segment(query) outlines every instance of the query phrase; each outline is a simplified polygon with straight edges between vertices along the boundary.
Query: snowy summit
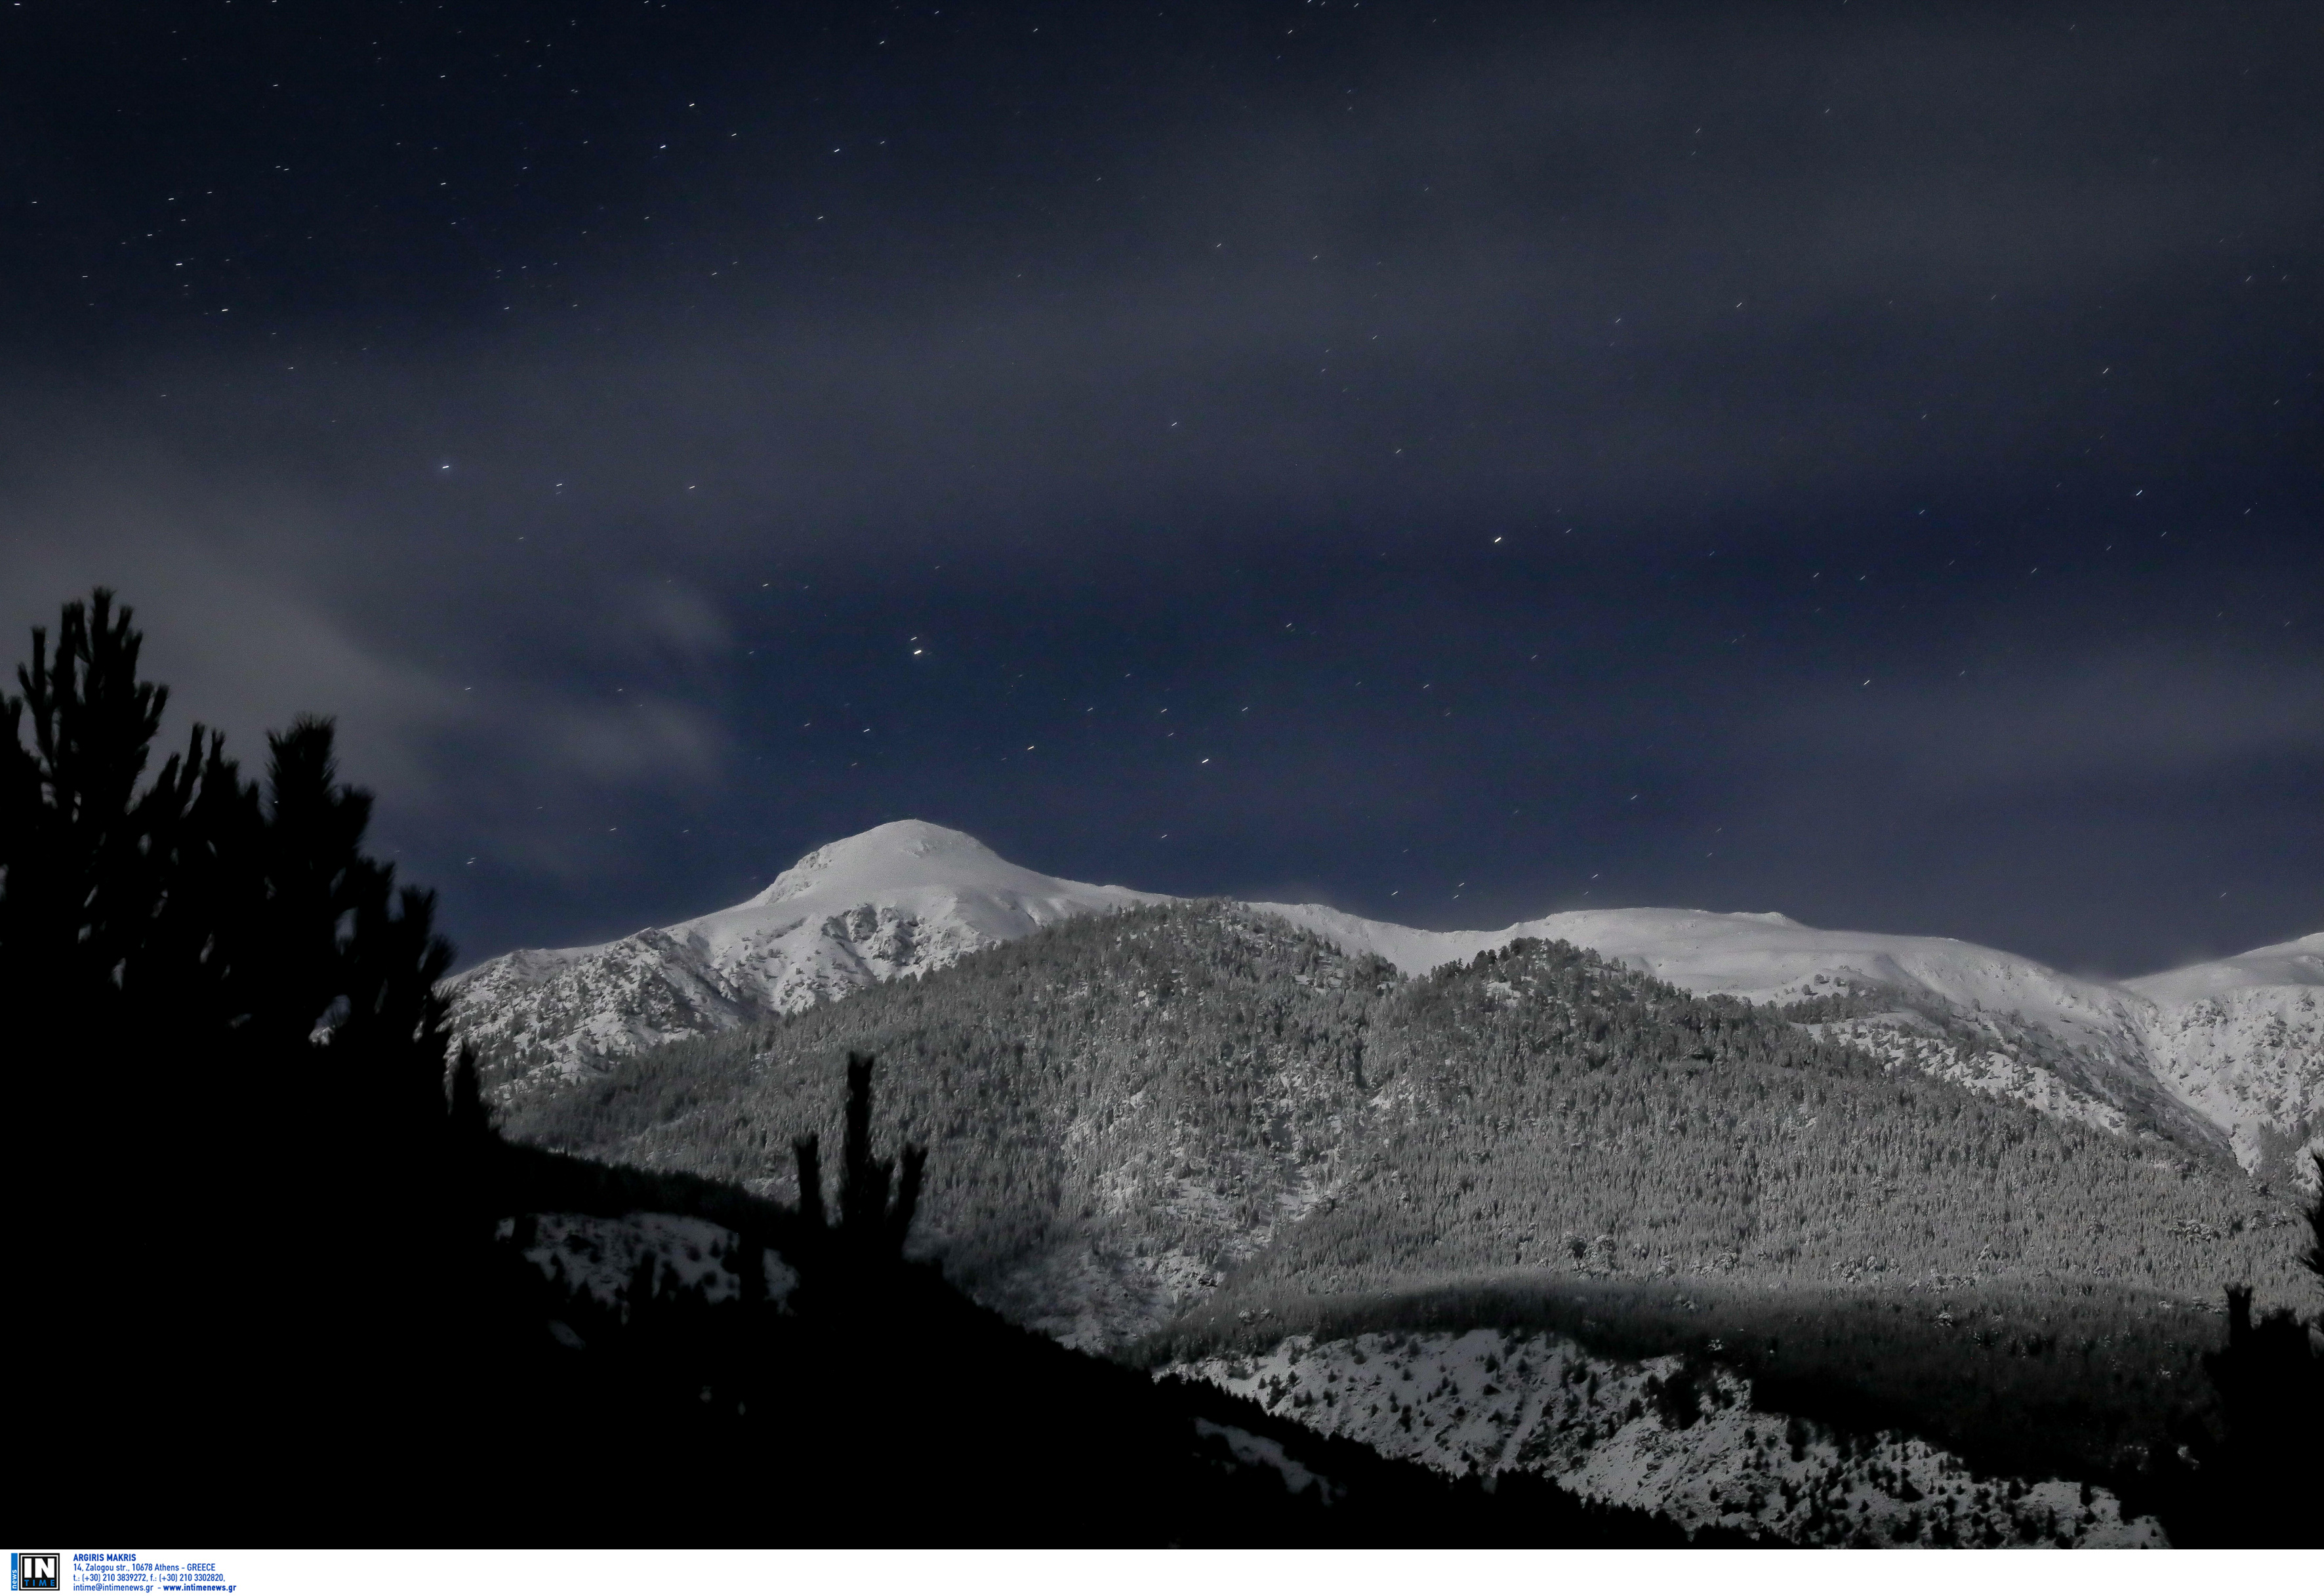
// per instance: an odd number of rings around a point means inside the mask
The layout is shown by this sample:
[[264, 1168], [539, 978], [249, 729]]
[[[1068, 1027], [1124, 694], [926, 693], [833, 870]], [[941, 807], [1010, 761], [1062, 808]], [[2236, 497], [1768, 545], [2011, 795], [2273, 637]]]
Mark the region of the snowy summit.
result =
[[1067, 918], [1166, 900], [1157, 895], [1053, 878], [1008, 863], [972, 836], [916, 819], [881, 826], [812, 851], [743, 904], [590, 948], [516, 951], [481, 964], [452, 981], [453, 1027], [505, 1075], [574, 1072], [588, 1062], [799, 1009], [877, 982], [928, 972]]

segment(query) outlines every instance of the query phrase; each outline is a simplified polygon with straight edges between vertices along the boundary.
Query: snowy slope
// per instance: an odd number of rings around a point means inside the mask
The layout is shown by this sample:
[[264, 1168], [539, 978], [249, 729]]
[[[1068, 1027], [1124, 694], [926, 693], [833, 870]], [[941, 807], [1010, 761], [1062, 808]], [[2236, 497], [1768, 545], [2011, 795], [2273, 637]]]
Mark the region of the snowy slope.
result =
[[726, 983], [696, 948], [665, 930], [649, 929], [600, 946], [553, 950], [519, 950], [486, 962], [447, 983], [451, 1026], [457, 1041], [476, 1047], [488, 1081], [498, 1084], [543, 1070], [571, 1072], [591, 1059], [617, 1056], [672, 1039], [731, 1028], [762, 1012], [751, 995]]
[[[1665, 1512], [1683, 1525], [1766, 1531], [1801, 1545], [2156, 1546], [2166, 1543], [2153, 1519], [2126, 1518], [2111, 1492], [2059, 1481], [1990, 1481], [1930, 1444], [1892, 1432], [1844, 1445], [1823, 1427], [1753, 1407], [1750, 1381], [1725, 1368], [1692, 1372], [1676, 1355], [1632, 1363], [1593, 1355], [1564, 1337], [1479, 1329], [1462, 1334], [1367, 1335], [1329, 1342], [1295, 1335], [1256, 1357], [1218, 1356], [1156, 1371], [1206, 1379], [1319, 1430], [1457, 1475], [1464, 1471], [1539, 1471], [1587, 1499]], [[1678, 1380], [1695, 1384], [1694, 1411], [1674, 1412], [1663, 1391]]]
[[2324, 933], [2317, 933], [2289, 942], [2263, 947], [2223, 960], [2192, 965], [2123, 983], [2126, 988], [2163, 1007], [2179, 1007], [2246, 992], [2324, 988]]
[[1524, 937], [1568, 941], [1696, 993], [1728, 993], [1757, 1002], [1785, 1002], [1821, 994], [1839, 982], [1918, 991], [1964, 1009], [2016, 1015], [2066, 1040], [2110, 1049], [2136, 1048], [2138, 1008], [2116, 987], [2069, 977], [2030, 960], [1954, 939], [1816, 929], [1780, 915], [1651, 909], [1572, 911], [1517, 923], [1498, 931], [1428, 932], [1370, 921], [1315, 905], [1256, 904], [1345, 946], [1372, 951], [1413, 973]]
[[2162, 1082], [2192, 1109], [2227, 1130], [2237, 1157], [2246, 1168], [2313, 1184], [2313, 1173], [2301, 1155], [2303, 1148], [2324, 1151], [2324, 932], [2232, 957], [2130, 981], [2124, 985], [2153, 1005], [2146, 1018], [2149, 1056]]
[[1727, 993], [1756, 1001], [1786, 1002], [1858, 986], [1898, 994], [1898, 1010], [1831, 1024], [1833, 1033], [1904, 1066], [2118, 1134], [2147, 1124], [2190, 1145], [2226, 1148], [2251, 1173], [2310, 1182], [2301, 1149], [2324, 1149], [2324, 933], [2118, 984], [2072, 978], [2029, 959], [1953, 939], [1812, 929], [1779, 914], [1726, 914], [1679, 909], [1612, 909], [1562, 913], [1491, 931], [1425, 931], [1362, 918], [1319, 905], [1257, 904], [1353, 952], [1371, 951], [1414, 974], [1526, 936], [1568, 940], [1699, 994]]
[[800, 1009], [881, 980], [922, 973], [1066, 918], [1164, 900], [1153, 894], [1061, 880], [1010, 864], [966, 834], [909, 819], [881, 826], [811, 852], [752, 899], [726, 909], [595, 947], [518, 951], [482, 964], [450, 983], [454, 1031], [477, 1046], [495, 1080], [576, 1073], [590, 1061]]
[[1895, 1010], [1832, 1025], [1839, 1036], [1907, 1066], [2116, 1133], [2147, 1126], [2185, 1142], [2225, 1151], [2225, 1130], [2186, 1096], [2167, 1087], [2149, 1061], [2151, 1002], [2118, 986], [2073, 978], [2029, 959], [1954, 939], [1817, 929], [1776, 914], [1647, 909], [1572, 911], [1488, 931], [1429, 932], [1367, 920], [1318, 905], [1258, 904], [1352, 951], [1371, 951], [1413, 973], [1526, 936], [1569, 941], [1697, 994], [1725, 993], [1754, 1001], [1782, 1003], [1858, 989], [1894, 995]]

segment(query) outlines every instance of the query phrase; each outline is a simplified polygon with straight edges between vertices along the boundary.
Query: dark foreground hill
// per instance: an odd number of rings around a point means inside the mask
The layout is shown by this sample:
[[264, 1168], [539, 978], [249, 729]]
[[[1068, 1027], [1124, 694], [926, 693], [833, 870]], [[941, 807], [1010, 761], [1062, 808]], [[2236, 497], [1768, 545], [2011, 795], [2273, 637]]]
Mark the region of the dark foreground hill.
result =
[[[295, 1544], [835, 1545], [1680, 1545], [1688, 1537], [1652, 1515], [1590, 1506], [1544, 1481], [1451, 1481], [1349, 1441], [1326, 1439], [1205, 1384], [1164, 1379], [1063, 1348], [966, 1301], [931, 1266], [904, 1262], [846, 1215], [836, 1227], [716, 1183], [609, 1167], [472, 1139], [445, 1202], [422, 1203], [400, 1234], [346, 1234], [334, 1254], [283, 1257], [238, 1316], [195, 1314], [93, 1342], [46, 1340], [45, 1378], [17, 1411], [47, 1444], [16, 1504], [20, 1518], [57, 1536]], [[610, 1304], [545, 1278], [488, 1219], [499, 1213], [687, 1213], [733, 1229], [735, 1259], [770, 1248], [800, 1277], [785, 1301], [757, 1288], [719, 1302], [643, 1268]], [[897, 1241], [909, 1211], [889, 1206], [885, 1170], [866, 1180], [856, 1158], [841, 1188], [851, 1209], [869, 1184]]]

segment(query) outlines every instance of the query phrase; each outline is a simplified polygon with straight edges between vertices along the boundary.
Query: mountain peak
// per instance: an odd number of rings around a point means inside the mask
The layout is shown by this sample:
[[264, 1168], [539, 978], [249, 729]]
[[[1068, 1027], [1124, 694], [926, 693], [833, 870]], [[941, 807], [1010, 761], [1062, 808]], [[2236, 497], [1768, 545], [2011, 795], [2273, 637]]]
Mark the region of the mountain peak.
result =
[[966, 833], [912, 818], [885, 824], [813, 849], [757, 896], [724, 909], [596, 948], [522, 951], [489, 961], [458, 978], [453, 992], [456, 1028], [504, 1070], [571, 1074], [587, 1060], [746, 1023], [767, 1013], [792, 1011], [879, 981], [928, 973], [973, 952], [1015, 939], [1061, 919], [1165, 900], [1157, 895], [1055, 878], [1010, 863]]
[[968, 834], [915, 818], [886, 823], [825, 844], [807, 853], [748, 903], [752, 906], [772, 905], [837, 880], [861, 878], [868, 884], [885, 884], [907, 877], [915, 884], [927, 884], [941, 877], [982, 878], [1011, 868], [987, 846]]

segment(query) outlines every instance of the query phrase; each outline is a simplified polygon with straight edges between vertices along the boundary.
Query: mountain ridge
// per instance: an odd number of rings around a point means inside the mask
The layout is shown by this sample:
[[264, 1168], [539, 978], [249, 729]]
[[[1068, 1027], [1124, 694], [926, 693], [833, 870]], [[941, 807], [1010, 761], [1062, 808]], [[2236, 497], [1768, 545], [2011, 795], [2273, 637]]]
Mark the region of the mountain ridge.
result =
[[[1318, 904], [1253, 903], [1248, 907], [1316, 934], [1346, 953], [1378, 955], [1409, 977], [1530, 937], [1570, 942], [1690, 992], [1801, 1008], [1801, 1018], [1892, 1062], [2120, 1134], [2150, 1132], [2200, 1152], [2231, 1155], [2249, 1172], [2303, 1176], [2301, 1149], [2324, 1142], [2324, 933], [2124, 983], [2086, 981], [2013, 954], [1951, 938], [1821, 929], [1778, 913], [1646, 909], [1567, 910], [1491, 930], [1429, 931], [1367, 918]], [[447, 982], [456, 1033], [477, 1047], [500, 1090], [553, 1085], [628, 1052], [798, 1010], [881, 981], [922, 975], [1068, 918], [1176, 900], [1167, 895], [1055, 878], [1007, 862], [965, 832], [905, 819], [819, 846], [742, 904], [591, 947], [518, 950], [484, 962]]]
[[2273, 1231], [2283, 1210], [2230, 1162], [2054, 1121], [2030, 1107], [1894, 1068], [1849, 1041], [1729, 997], [1700, 998], [1565, 944], [1531, 942], [1412, 979], [1268, 914], [1209, 899], [1075, 918], [915, 981], [889, 982], [760, 1024], [641, 1052], [562, 1089], [512, 1099], [501, 1121], [512, 1139], [638, 1170], [682, 1170], [787, 1202], [795, 1188], [784, 1153], [803, 1130], [834, 1139], [826, 1085], [836, 1059], [858, 1054], [882, 1061], [874, 1135], [928, 1148], [918, 1242], [977, 1301], [1071, 1345], [1124, 1345], [1220, 1292], [1377, 1292], [1426, 1278], [1511, 1270], [1543, 1278], [1724, 1279], [1766, 1287], [1943, 1290], [2004, 1280], [2114, 1282], [2175, 1299], [2209, 1292], [2218, 1269], [2281, 1291]]

